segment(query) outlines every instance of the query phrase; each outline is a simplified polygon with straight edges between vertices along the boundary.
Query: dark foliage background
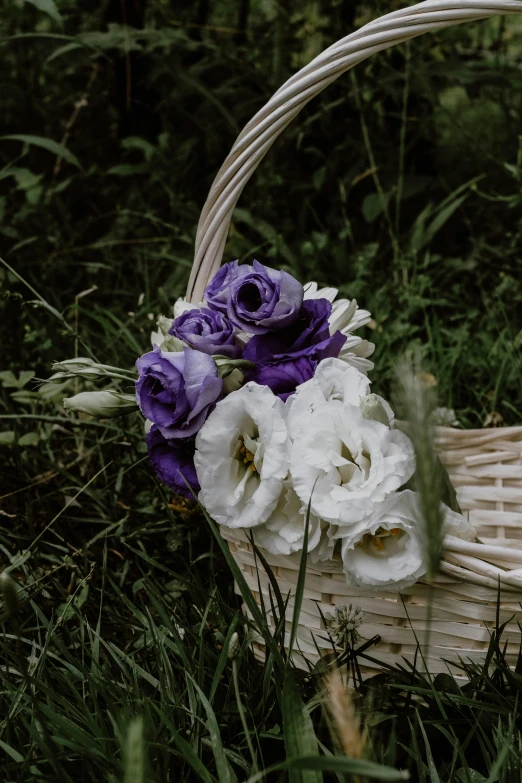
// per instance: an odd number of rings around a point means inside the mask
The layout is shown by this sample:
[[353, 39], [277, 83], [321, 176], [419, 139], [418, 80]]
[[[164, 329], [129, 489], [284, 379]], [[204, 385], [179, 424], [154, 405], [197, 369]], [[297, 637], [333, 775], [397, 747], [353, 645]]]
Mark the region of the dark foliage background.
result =
[[[130, 367], [147, 348], [153, 323], [183, 293], [190, 268], [198, 216], [214, 176], [241, 128], [288, 76], [339, 37], [399, 5], [389, 0], [367, 3], [356, 0], [202, 0], [185, 4], [159, 0], [58, 0], [21, 0], [6, 4], [0, 22], [0, 242], [5, 263], [0, 266], [0, 556], [22, 589], [21, 641], [7, 625], [3, 652], [12, 667], [27, 659], [29, 671], [13, 678], [3, 673], [1, 742], [7, 743], [6, 780], [120, 780], [120, 728], [134, 714], [145, 715], [152, 780], [200, 779], [171, 736], [179, 730], [215, 775], [201, 710], [186, 671], [208, 695], [231, 622], [239, 622], [228, 569], [213, 547], [205, 522], [164, 493], [145, 463], [142, 429], [137, 416], [116, 424], [66, 419], [61, 398], [90, 384], [40, 385], [55, 360], [86, 354], [108, 364]], [[367, 336], [376, 343], [374, 389], [388, 395], [397, 354], [414, 344], [422, 347], [426, 367], [436, 377], [440, 404], [455, 408], [463, 426], [481, 427], [489, 415], [508, 424], [521, 424], [522, 277], [520, 260], [522, 185], [522, 19], [498, 19], [421, 38], [371, 59], [315, 100], [279, 139], [247, 187], [235, 215], [225, 256], [286, 267], [301, 279], [335, 286], [374, 314]], [[486, 775], [497, 753], [504, 753], [503, 781], [514, 780], [504, 740], [518, 745], [515, 684], [503, 681], [488, 690], [484, 712], [471, 712], [466, 698], [455, 707], [454, 725], [465, 750], [454, 759], [449, 738], [436, 728], [447, 717], [436, 698], [425, 709], [441, 779], [472, 780], [456, 776], [469, 746], [474, 765]], [[429, 749], [411, 703], [400, 717], [392, 687], [379, 695], [386, 731], [374, 741], [376, 759], [416, 770], [419, 779], [433, 780]], [[281, 756], [279, 685], [268, 684], [249, 666], [241, 683], [268, 762]], [[247, 754], [234, 698], [226, 678], [214, 686], [220, 731], [237, 773]], [[186, 652], [176, 636], [178, 625], [185, 630]], [[418, 743], [412, 761], [410, 730]], [[505, 710], [502, 726], [491, 718]]]
[[[340, 80], [311, 104], [276, 144], [243, 194], [225, 258], [258, 259], [290, 268], [301, 277], [337, 285], [374, 313], [378, 385], [388, 380], [391, 361], [409, 340], [431, 343], [427, 358], [440, 382], [440, 401], [458, 408], [467, 423], [477, 425], [492, 406], [510, 423], [519, 421], [520, 276], [517, 272], [519, 239], [520, 29], [518, 19], [500, 20], [448, 30], [379, 55]], [[100, 320], [119, 318], [119, 344], [100, 346], [108, 362], [117, 358], [131, 364], [137, 351], [147, 346], [148, 313], [168, 312], [174, 297], [184, 292], [198, 216], [213, 178], [239, 130], [284, 79], [335, 39], [394, 5], [321, 0], [294, 7], [260, 2], [196, 3], [184, 9], [166, 2], [117, 1], [96, 8], [64, 3], [59, 22], [28, 3], [11, 8], [3, 22], [1, 83], [4, 136], [24, 133], [64, 142], [80, 166], [57, 159], [47, 150], [4, 139], [0, 144], [2, 171], [2, 242], [7, 260], [59, 310], [72, 318], [75, 296], [96, 284], [97, 288], [82, 303], [81, 333], [84, 340], [101, 337]], [[7, 285], [11, 298], [4, 299], [7, 359], [18, 370], [20, 358], [44, 376], [51, 360], [69, 353], [72, 345], [57, 340], [55, 324], [24, 305], [25, 287]]]

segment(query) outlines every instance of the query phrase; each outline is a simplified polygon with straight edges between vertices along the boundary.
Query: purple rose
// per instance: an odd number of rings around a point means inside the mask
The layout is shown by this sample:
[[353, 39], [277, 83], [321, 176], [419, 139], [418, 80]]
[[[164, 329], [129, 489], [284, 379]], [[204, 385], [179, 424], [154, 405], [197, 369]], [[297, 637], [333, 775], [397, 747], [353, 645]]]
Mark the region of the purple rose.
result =
[[268, 386], [272, 391], [284, 401], [292, 394], [293, 394], [298, 386], [313, 377], [318, 362], [307, 356], [301, 356], [296, 359], [284, 361], [278, 364], [274, 364], [258, 365], [246, 374], [246, 379], [250, 381], [254, 381], [259, 384]]
[[337, 357], [347, 338], [340, 331], [330, 336], [329, 319], [332, 309], [331, 303], [325, 299], [314, 299], [304, 301], [300, 311], [298, 321], [285, 329], [261, 335], [256, 335], [251, 338], [244, 349], [243, 358], [256, 364], [255, 368], [246, 373], [246, 379], [267, 385], [282, 399], [286, 399], [298, 385], [312, 377], [319, 361], [326, 358]]
[[155, 424], [166, 439], [191, 437], [200, 429], [222, 392], [222, 381], [218, 374], [216, 365], [211, 357], [198, 351], [185, 348], [183, 352], [165, 352], [157, 348], [138, 359], [137, 364], [139, 376], [136, 386], [136, 395], [138, 404], [144, 416]]
[[241, 265], [237, 260], [223, 265], [214, 276], [205, 291], [204, 298], [210, 308], [226, 314], [228, 309], [229, 292], [231, 284], [237, 279], [253, 272], [253, 267], [246, 265]]
[[297, 320], [304, 294], [303, 286], [293, 277], [284, 271], [278, 271], [264, 266], [255, 260], [252, 267], [234, 266], [224, 272], [220, 270], [207, 289], [206, 296], [209, 308], [222, 310], [224, 301], [227, 300], [227, 315], [232, 324], [243, 331], [254, 334], [262, 334], [272, 330], [287, 326]]
[[192, 309], [185, 312], [173, 321], [169, 334], [173, 335], [191, 347], [209, 355], [223, 355], [234, 359], [239, 357], [240, 349], [235, 343], [234, 328], [225, 315], [218, 311], [202, 308], [204, 309]]
[[200, 489], [194, 464], [195, 439], [176, 439], [168, 441], [154, 425], [146, 436], [149, 459], [158, 477], [175, 492], [193, 500], [193, 496], [187, 484], [188, 483], [196, 496]]

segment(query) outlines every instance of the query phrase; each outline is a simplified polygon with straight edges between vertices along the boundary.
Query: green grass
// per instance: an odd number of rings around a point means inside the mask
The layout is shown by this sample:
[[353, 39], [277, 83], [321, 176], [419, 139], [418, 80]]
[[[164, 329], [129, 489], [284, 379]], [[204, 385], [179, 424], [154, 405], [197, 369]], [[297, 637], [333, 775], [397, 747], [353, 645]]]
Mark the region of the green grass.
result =
[[[102, 422], [65, 415], [61, 398], [94, 387], [87, 381], [66, 378], [61, 385], [44, 383], [56, 361], [80, 354], [128, 370], [148, 347], [153, 321], [183, 293], [191, 263], [197, 220], [209, 186], [240, 128], [292, 71], [370, 14], [368, 3], [321, 0], [298, 4], [198, 2], [178, 11], [164, 1], [107, 4], [95, 10], [64, 1], [9, 6], [0, 20], [2, 137], [0, 141], [0, 236], [5, 264], [0, 266], [0, 567], [13, 578], [19, 598], [7, 591], [1, 605], [0, 777], [7, 782], [102, 781], [127, 783], [285, 781], [304, 783], [398, 779], [396, 771], [408, 771], [412, 781], [513, 783], [521, 779], [521, 666], [513, 673], [504, 664], [501, 628], [493, 634], [485, 667], [463, 665], [470, 681], [462, 687], [445, 674], [429, 679], [405, 666], [361, 683], [356, 664], [372, 647], [338, 651], [356, 674], [355, 706], [368, 733], [364, 759], [343, 757], [326, 702], [322, 670], [297, 671], [281, 652], [281, 626], [271, 634], [244, 584], [242, 600], [233, 593], [234, 563], [202, 512], [174, 499], [148, 467], [140, 416]], [[436, 377], [439, 404], [454, 408], [463, 426], [480, 427], [493, 412], [507, 424], [522, 423], [522, 282], [520, 276], [522, 177], [521, 28], [518, 18], [449, 30], [376, 57], [315, 100], [280, 139], [248, 187], [234, 218], [226, 258], [257, 259], [340, 289], [373, 313], [374, 322], [364, 335], [376, 342], [374, 390], [390, 396], [397, 357], [410, 348]], [[255, 662], [249, 644], [251, 629], [240, 610], [243, 600], [255, 614], [269, 652], [264, 666]], [[274, 612], [281, 617], [287, 597], [273, 593]], [[228, 645], [237, 632], [240, 652], [230, 660]], [[394, 3], [382, 0], [370, 10], [385, 13]], [[132, 393], [132, 385], [120, 380], [118, 390]]]
[[[37, 548], [30, 548], [30, 536], [19, 535], [20, 554], [9, 569], [17, 578], [19, 606], [5, 601], [0, 698], [2, 704], [1, 739], [5, 780], [209, 781], [260, 780], [265, 769], [269, 780], [279, 780], [282, 769], [289, 769], [292, 780], [320, 781], [323, 770], [338, 779], [355, 774], [371, 780], [402, 780], [393, 770], [410, 770], [413, 780], [512, 781], [521, 779], [519, 717], [522, 676], [503, 664], [502, 629], [493, 634], [485, 666], [462, 665], [471, 681], [460, 688], [450, 675], [439, 675], [433, 680], [406, 667], [360, 682], [357, 676], [358, 654], [371, 655], [371, 647], [356, 653], [351, 664], [357, 683], [357, 706], [369, 732], [366, 759], [349, 761], [338, 750], [324, 711], [324, 666], [308, 672], [298, 671], [281, 656], [278, 632], [272, 637], [261, 614], [256, 618], [269, 650], [264, 666], [254, 662], [248, 645], [249, 631], [231, 591], [231, 572], [240, 580], [240, 574], [221, 539], [212, 539], [208, 521], [200, 513], [188, 512], [173, 530], [160, 488], [152, 488], [147, 505], [132, 510], [133, 526], [123, 519], [110, 531], [108, 519], [98, 540], [82, 543], [80, 515], [53, 537], [51, 525]], [[76, 497], [86, 514], [92, 514], [91, 502], [101, 490], [108, 498], [110, 479], [106, 472]], [[3, 527], [1, 544], [4, 551], [17, 536]], [[240, 641], [230, 661], [229, 643], [236, 632]], [[243, 583], [243, 599], [254, 608], [253, 598]], [[339, 659], [353, 656], [353, 650], [339, 651]], [[284, 596], [274, 596], [274, 606], [284, 602]]]

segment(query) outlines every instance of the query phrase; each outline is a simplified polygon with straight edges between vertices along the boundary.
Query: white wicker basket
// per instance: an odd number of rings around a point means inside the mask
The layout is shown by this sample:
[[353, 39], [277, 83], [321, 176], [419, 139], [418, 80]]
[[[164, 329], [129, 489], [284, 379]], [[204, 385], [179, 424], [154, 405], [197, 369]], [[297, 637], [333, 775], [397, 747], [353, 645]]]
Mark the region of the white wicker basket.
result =
[[[432, 592], [430, 647], [425, 650], [429, 672], [451, 671], [459, 674], [459, 660], [483, 661], [496, 620], [508, 623], [503, 637], [509, 662], [514, 665], [520, 649], [522, 612], [522, 426], [490, 430], [460, 430], [438, 427], [437, 438], [440, 452], [456, 490], [461, 507], [475, 526], [481, 543], [472, 544], [458, 539], [446, 539], [444, 561]], [[199, 303], [208, 282], [220, 266], [233, 210], [243, 188], [276, 138], [309, 101], [343, 73], [375, 53], [430, 31], [499, 14], [522, 13], [522, 0], [428, 0], [422, 3], [388, 14], [335, 43], [285, 83], [242, 131], [213, 183], [199, 223], [195, 258], [186, 298]], [[375, 673], [385, 664], [415, 660], [418, 642], [423, 645], [426, 629], [428, 586], [421, 581], [399, 594], [373, 592], [347, 587], [340, 558], [324, 563], [307, 565], [306, 582], [295, 653], [310, 662], [333, 650], [323, 619], [331, 615], [336, 606], [359, 606], [364, 613], [364, 624], [358, 629], [362, 640], [380, 636], [378, 644], [367, 652], [374, 659], [361, 666], [363, 673]], [[252, 549], [244, 532], [222, 528], [222, 533], [257, 600], [262, 590], [266, 606], [270, 606], [268, 578], [262, 569], [257, 569]], [[263, 552], [285, 597], [295, 591], [300, 555], [282, 557]], [[287, 614], [290, 619], [294, 602], [290, 597]], [[256, 641], [256, 650], [263, 656], [262, 641]]]

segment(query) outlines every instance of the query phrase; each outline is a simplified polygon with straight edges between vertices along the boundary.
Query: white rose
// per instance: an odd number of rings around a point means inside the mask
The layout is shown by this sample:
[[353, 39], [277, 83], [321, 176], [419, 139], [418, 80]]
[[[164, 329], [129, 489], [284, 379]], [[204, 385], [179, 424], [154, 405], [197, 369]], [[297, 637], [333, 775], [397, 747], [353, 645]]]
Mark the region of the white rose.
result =
[[[277, 506], [265, 523], [255, 528], [254, 537], [257, 544], [273, 554], [287, 555], [303, 550], [307, 511], [303, 506], [301, 501], [293, 489], [291, 482], [286, 481]], [[321, 523], [317, 516], [311, 513], [309, 517], [308, 540], [308, 552], [315, 550], [321, 539]]]
[[334, 334], [337, 330], [347, 337], [338, 358], [366, 374], [375, 366], [368, 358], [375, 351], [375, 344], [351, 334], [371, 320], [371, 314], [367, 311], [358, 308], [356, 300], [336, 299], [338, 292], [337, 288], [327, 288], [319, 289], [316, 282], [309, 282], [304, 287], [304, 300], [311, 299], [324, 298], [332, 303], [332, 312], [329, 319], [330, 334]]
[[312, 511], [326, 521], [339, 525], [352, 525], [366, 517], [374, 506], [400, 487], [412, 476], [415, 466], [414, 449], [408, 437], [401, 432], [382, 422], [383, 406], [378, 406], [378, 421], [367, 417], [372, 410], [371, 404], [363, 411], [365, 396], [356, 405], [333, 398], [306, 415], [299, 427], [293, 421], [290, 430], [292, 441], [290, 464], [294, 488], [305, 506], [311, 499]]
[[[339, 528], [334, 537], [340, 538], [344, 571], [349, 585], [382, 589], [400, 590], [412, 584], [425, 574], [426, 568], [422, 554], [420, 534], [420, 520], [421, 512], [418, 494], [408, 490], [391, 495], [376, 507], [370, 516], [352, 528]], [[476, 532], [465, 518], [441, 504], [446, 533], [473, 540]]]
[[250, 528], [265, 523], [277, 506], [288, 470], [288, 452], [289, 442], [283, 402], [267, 387], [249, 383], [219, 402], [197, 435], [196, 443], [195, 466], [201, 489], [199, 499], [216, 522], [232, 528]]

